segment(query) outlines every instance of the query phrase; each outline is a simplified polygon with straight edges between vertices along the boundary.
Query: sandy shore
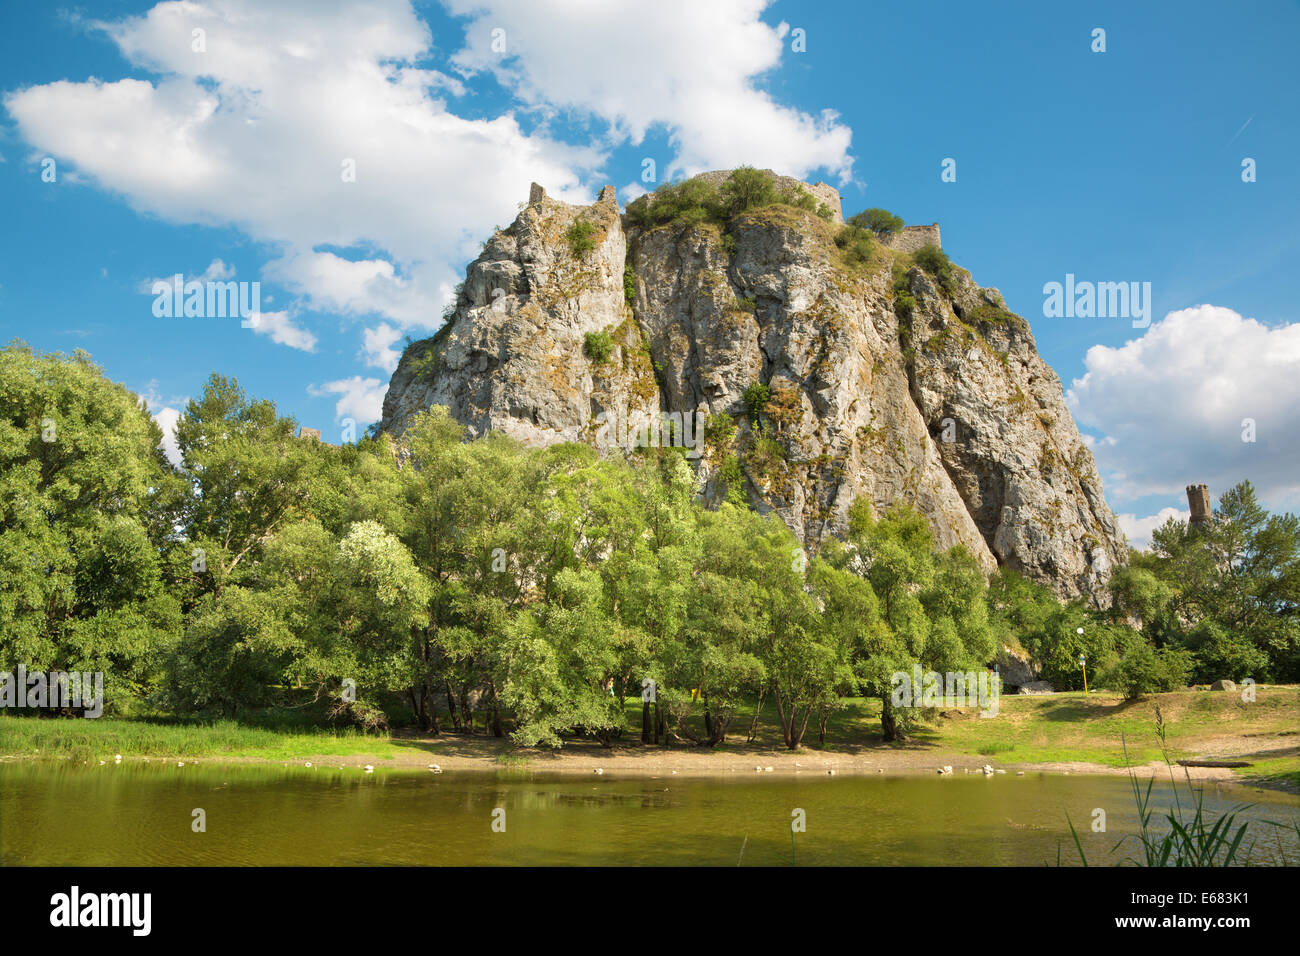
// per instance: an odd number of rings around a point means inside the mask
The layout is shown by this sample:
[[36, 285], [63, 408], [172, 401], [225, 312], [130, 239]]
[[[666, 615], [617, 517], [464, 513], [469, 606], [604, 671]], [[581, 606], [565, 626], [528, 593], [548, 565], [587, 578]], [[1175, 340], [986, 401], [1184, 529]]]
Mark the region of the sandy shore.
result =
[[[719, 750], [625, 744], [604, 748], [589, 742], [570, 743], [558, 752], [523, 749], [489, 738], [444, 737], [440, 738], [394, 737], [400, 751], [394, 756], [321, 756], [308, 759], [320, 766], [360, 767], [371, 763], [378, 768], [427, 769], [432, 763], [445, 771], [494, 771], [504, 769], [524, 769], [536, 772], [591, 774], [597, 772], [652, 776], [677, 775], [713, 776], [731, 774], [937, 774], [942, 767], [951, 766], [954, 774], [981, 773], [986, 765], [1007, 774], [1036, 773], [1127, 775], [1128, 769], [1089, 762], [1020, 763], [937, 750], [929, 747], [864, 747], [841, 751], [804, 749], [797, 751], [738, 745]], [[1188, 768], [1192, 779], [1240, 782], [1240, 778], [1227, 768]], [[1140, 778], [1169, 773], [1163, 761], [1133, 768]], [[295, 761], [251, 759], [256, 762], [288, 764]], [[1175, 768], [1178, 779], [1183, 779], [1183, 767]]]

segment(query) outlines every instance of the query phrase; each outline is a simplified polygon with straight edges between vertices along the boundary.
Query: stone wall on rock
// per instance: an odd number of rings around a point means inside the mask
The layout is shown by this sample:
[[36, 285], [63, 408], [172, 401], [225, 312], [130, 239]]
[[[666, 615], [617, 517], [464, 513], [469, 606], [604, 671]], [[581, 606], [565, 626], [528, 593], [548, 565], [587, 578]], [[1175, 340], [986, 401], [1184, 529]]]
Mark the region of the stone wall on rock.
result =
[[894, 250], [905, 253], [912, 253], [926, 245], [933, 245], [942, 248], [939, 223], [928, 225], [904, 226], [901, 231], [881, 238], [881, 242]]

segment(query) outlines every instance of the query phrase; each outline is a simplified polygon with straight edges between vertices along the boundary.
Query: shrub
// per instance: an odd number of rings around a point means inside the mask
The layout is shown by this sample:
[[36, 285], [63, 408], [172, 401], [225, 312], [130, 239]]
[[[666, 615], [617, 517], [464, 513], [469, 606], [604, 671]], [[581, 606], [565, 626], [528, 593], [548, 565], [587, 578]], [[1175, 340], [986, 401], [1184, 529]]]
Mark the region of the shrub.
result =
[[981, 324], [1004, 325], [1015, 320], [1015, 315], [1006, 309], [982, 302], [972, 310], [966, 318], [970, 323]]
[[[687, 224], [706, 222], [722, 223], [745, 212], [778, 203], [814, 213], [825, 219], [833, 218], [833, 212], [802, 187], [779, 190], [772, 174], [747, 166], [737, 168], [718, 188], [699, 178], [663, 185], [653, 193], [638, 198], [627, 206], [626, 217], [631, 226], [648, 229], [672, 223]], [[734, 255], [734, 246], [726, 250]]]
[[642, 196], [627, 206], [626, 214], [630, 223], [641, 228], [652, 228], [672, 222], [695, 223], [723, 218], [722, 200], [716, 189], [704, 180], [692, 179], [679, 183], [663, 185], [651, 195]]
[[760, 432], [754, 442], [748, 457], [751, 474], [770, 475], [776, 464], [786, 461], [786, 450], [780, 442], [769, 436]]
[[743, 399], [751, 421], [756, 421], [770, 399], [770, 388], [766, 383], [754, 382], [746, 388], [743, 394]]
[[782, 190], [777, 201], [783, 204], [811, 213], [816, 213], [818, 208], [817, 200], [801, 186], [797, 186], [792, 189]]
[[594, 233], [595, 228], [593, 224], [586, 220], [579, 219], [574, 222], [565, 233], [565, 237], [572, 255], [576, 258], [583, 258], [595, 249]]
[[735, 422], [730, 415], [720, 413], [708, 415], [704, 427], [704, 436], [707, 449], [719, 449], [728, 448], [733, 444], [738, 430]]
[[625, 266], [623, 278], [623, 285], [625, 301], [629, 306], [634, 306], [636, 297], [636, 284], [635, 273], [632, 265], [629, 261]]
[[718, 472], [719, 479], [726, 485], [726, 500], [738, 506], [743, 506], [747, 504], [744, 482], [744, 473], [739, 458], [734, 454], [729, 454], [724, 460]]
[[610, 359], [614, 345], [612, 338], [606, 331], [586, 333], [584, 340], [584, 352], [595, 364], [603, 364]]
[[851, 267], [868, 265], [872, 260], [874, 248], [874, 241], [872, 232], [858, 225], [850, 224], [841, 229], [835, 239], [836, 246], [841, 250], [845, 263]]
[[893, 290], [895, 294], [894, 304], [896, 314], [905, 319], [910, 319], [915, 308], [916, 301], [910, 290], [910, 281], [906, 273], [899, 271], [894, 278]]
[[853, 226], [869, 231], [879, 236], [886, 236], [901, 231], [905, 222], [899, 217], [886, 210], [872, 207], [849, 218], [848, 223]]
[[1136, 699], [1144, 694], [1166, 692], [1185, 687], [1192, 668], [1192, 657], [1188, 652], [1170, 647], [1157, 649], [1143, 639], [1135, 638], [1129, 641], [1120, 660], [1101, 675], [1101, 682], [1105, 685], [1121, 691], [1128, 700]]
[[956, 278], [955, 268], [945, 253], [938, 247], [932, 244], [928, 244], [923, 246], [914, 253], [914, 260], [919, 267], [936, 278], [942, 288], [951, 295], [954, 291]]
[[1228, 679], [1240, 682], [1249, 676], [1259, 680], [1268, 669], [1269, 661], [1267, 653], [1255, 645], [1245, 636], [1228, 630], [1211, 621], [1204, 621], [1186, 637], [1185, 644], [1193, 653], [1195, 660], [1194, 677], [1197, 683], [1211, 683], [1220, 679]]
[[721, 196], [724, 210], [728, 216], [735, 216], [752, 209], [764, 207], [777, 201], [778, 197], [773, 179], [766, 173], [749, 166], [743, 166], [736, 169], [721, 187]]

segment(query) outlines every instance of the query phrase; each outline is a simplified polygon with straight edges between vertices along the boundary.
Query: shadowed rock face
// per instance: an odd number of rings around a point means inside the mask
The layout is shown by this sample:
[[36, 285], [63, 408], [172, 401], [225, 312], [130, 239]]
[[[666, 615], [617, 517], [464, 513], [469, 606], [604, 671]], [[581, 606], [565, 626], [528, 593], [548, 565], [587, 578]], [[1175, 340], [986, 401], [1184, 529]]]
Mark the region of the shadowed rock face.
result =
[[[413, 413], [441, 403], [476, 436], [494, 428], [534, 445], [583, 440], [604, 448], [669, 412], [733, 420], [735, 438], [706, 442], [695, 465], [705, 502], [720, 502], [741, 473], [743, 487], [730, 489], [761, 511], [775, 511], [810, 548], [844, 530], [851, 502], [865, 496], [879, 512], [896, 501], [909, 501], [929, 517], [940, 546], [963, 543], [990, 572], [999, 564], [1016, 568], [1062, 595], [1104, 600], [1104, 579], [1126, 551], [1092, 459], [1065, 404], [1059, 379], [1038, 355], [1026, 321], [1006, 311], [996, 289], [981, 289], [959, 268], [944, 285], [914, 264], [906, 251], [877, 246], [868, 265], [848, 263], [834, 244], [839, 224], [784, 205], [745, 213], [722, 228], [710, 223], [625, 230], [610, 186], [592, 207], [561, 204], [534, 187], [530, 203], [508, 230], [494, 235], [468, 272], [453, 315], [440, 333], [405, 350], [386, 397], [381, 428], [399, 434]], [[744, 392], [755, 382], [767, 384], [770, 398], [752, 423]], [[839, 212], [838, 195], [820, 183], [816, 196]], [[631, 304], [624, 298], [626, 265], [636, 278]]]

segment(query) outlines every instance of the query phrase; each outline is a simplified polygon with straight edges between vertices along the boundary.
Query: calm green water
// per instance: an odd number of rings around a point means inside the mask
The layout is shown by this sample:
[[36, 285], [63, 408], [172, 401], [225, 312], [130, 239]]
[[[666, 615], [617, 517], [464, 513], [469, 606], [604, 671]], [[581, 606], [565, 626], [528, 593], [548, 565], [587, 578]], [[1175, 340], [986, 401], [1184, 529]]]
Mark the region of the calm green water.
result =
[[[13, 762], [0, 765], [0, 863], [8, 865], [483, 865], [508, 864], [737, 865], [767, 865], [790, 865], [792, 809], [806, 812], [806, 832], [794, 834], [794, 861], [799, 865], [1039, 865], [1055, 861], [1059, 840], [1070, 849], [1066, 813], [1082, 828], [1090, 863], [1111, 862], [1110, 847], [1135, 824], [1131, 792], [1126, 778], [1074, 776], [822, 776], [717, 778], [585, 776], [506, 771], [497, 773], [427, 772], [288, 767], [153, 764], [92, 766]], [[1250, 801], [1258, 863], [1300, 860], [1294, 829], [1288, 842], [1261, 820], [1300, 821], [1300, 798], [1211, 784], [1205, 794], [1216, 809]], [[1094, 834], [1088, 827], [1097, 806], [1107, 811], [1108, 834]], [[193, 809], [206, 810], [207, 832], [191, 831]], [[492, 832], [494, 809], [505, 809], [506, 831]]]

